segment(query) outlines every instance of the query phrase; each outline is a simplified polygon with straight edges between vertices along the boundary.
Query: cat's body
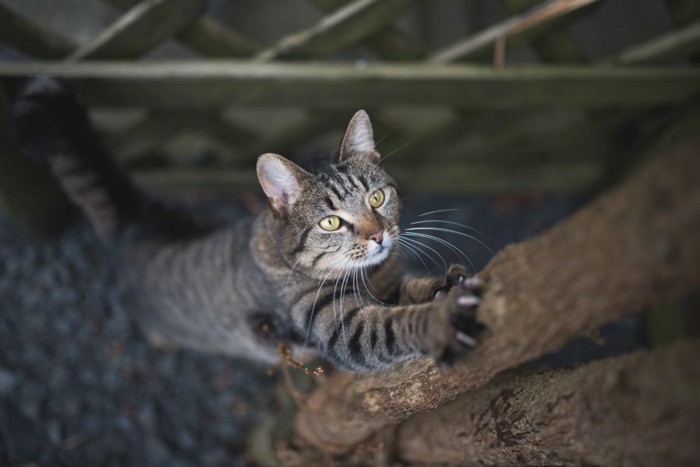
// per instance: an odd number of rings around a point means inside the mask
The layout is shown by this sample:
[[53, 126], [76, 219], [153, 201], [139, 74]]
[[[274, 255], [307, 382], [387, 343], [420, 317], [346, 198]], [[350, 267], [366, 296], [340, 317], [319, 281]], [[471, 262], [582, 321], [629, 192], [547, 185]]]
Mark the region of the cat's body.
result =
[[[412, 278], [405, 273], [396, 251], [399, 230], [400, 198], [395, 184], [389, 175], [379, 167], [369, 120], [361, 110], [351, 121], [337, 157], [312, 175], [281, 156], [266, 154], [258, 160], [258, 176], [271, 208], [257, 216], [245, 215], [235, 222], [220, 222], [189, 209], [156, 200], [135, 187], [102, 146], [77, 99], [51, 79], [37, 79], [26, 88], [14, 106], [19, 140], [28, 152], [48, 160], [69, 195], [82, 208], [99, 234], [113, 245], [131, 289], [132, 314], [151, 339], [266, 362], [278, 361], [276, 346], [280, 341], [301, 350], [314, 350], [341, 367], [354, 370], [371, 370], [389, 367], [424, 354], [446, 362], [473, 346], [481, 325], [475, 321], [476, 296], [472, 294], [474, 283], [464, 279], [463, 268], [453, 266], [443, 278]], [[441, 300], [433, 300], [436, 291], [456, 286], [459, 292]]]

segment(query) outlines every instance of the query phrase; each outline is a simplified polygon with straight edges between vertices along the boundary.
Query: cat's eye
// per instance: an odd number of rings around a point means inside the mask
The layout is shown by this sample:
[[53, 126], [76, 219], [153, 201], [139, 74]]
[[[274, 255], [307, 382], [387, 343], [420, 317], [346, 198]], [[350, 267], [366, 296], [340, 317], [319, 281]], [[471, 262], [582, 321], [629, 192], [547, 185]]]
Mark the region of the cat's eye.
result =
[[319, 222], [319, 226], [324, 230], [329, 231], [334, 231], [339, 229], [341, 225], [341, 221], [338, 216], [332, 215], [333, 216], [328, 216], [324, 218]]
[[373, 208], [377, 208], [381, 206], [384, 202], [385, 201], [385, 197], [384, 192], [380, 189], [378, 189], [373, 192], [370, 195], [368, 199], [369, 205]]

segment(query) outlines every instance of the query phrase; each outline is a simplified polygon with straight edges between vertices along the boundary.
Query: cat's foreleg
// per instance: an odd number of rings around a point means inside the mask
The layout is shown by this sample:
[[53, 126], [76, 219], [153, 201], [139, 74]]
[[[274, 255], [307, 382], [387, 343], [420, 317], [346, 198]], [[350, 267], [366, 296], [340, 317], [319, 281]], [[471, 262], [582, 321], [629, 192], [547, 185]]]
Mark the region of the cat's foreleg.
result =
[[[398, 304], [408, 304], [427, 303], [446, 294], [451, 288], [468, 280], [467, 272], [463, 265], [453, 264], [449, 268], [445, 276], [439, 276], [419, 277], [407, 276], [403, 278], [400, 286]], [[469, 283], [476, 285], [479, 284], [472, 278]]]
[[334, 313], [330, 306], [318, 311], [325, 316], [317, 321], [314, 333], [322, 351], [340, 367], [355, 370], [368, 370], [389, 368], [417, 356], [430, 356], [440, 364], [452, 364], [457, 357], [467, 352], [478, 344], [478, 339], [485, 327], [476, 320], [476, 312], [479, 302], [478, 283], [465, 279], [455, 282], [450, 293], [440, 296], [428, 303], [391, 306], [363, 305], [353, 299], [346, 299], [344, 306], [346, 311], [340, 316]]

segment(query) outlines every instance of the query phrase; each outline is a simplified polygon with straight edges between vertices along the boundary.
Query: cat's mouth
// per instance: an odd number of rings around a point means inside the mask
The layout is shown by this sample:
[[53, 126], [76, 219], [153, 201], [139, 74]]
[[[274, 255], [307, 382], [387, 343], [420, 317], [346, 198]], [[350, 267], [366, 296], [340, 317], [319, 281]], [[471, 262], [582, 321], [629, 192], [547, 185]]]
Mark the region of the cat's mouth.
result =
[[382, 243], [380, 244], [373, 241], [369, 242], [368, 246], [368, 250], [363, 262], [365, 266], [371, 266], [379, 264], [385, 261], [388, 257], [392, 247], [393, 247], [393, 241], [391, 237], [387, 235], [383, 239]]

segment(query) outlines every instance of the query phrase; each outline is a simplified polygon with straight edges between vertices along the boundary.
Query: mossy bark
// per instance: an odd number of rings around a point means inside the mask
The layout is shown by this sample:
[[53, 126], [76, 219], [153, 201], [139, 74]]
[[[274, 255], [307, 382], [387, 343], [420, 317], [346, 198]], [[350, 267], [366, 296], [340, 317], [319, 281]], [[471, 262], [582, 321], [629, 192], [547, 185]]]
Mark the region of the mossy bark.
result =
[[313, 394], [297, 418], [297, 434], [307, 442], [325, 451], [344, 452], [385, 426], [405, 421], [411, 414], [436, 408], [467, 390], [482, 387], [499, 372], [558, 349], [572, 337], [590, 332], [605, 323], [700, 286], [700, 144], [693, 144], [676, 150], [655, 160], [616, 189], [600, 197], [561, 224], [531, 240], [508, 247], [499, 253], [480, 275], [487, 285], [478, 318], [488, 325], [491, 331], [482, 344], [471, 356], [448, 371], [440, 371], [428, 362], [418, 362], [402, 370], [378, 377], [354, 377], [341, 374], [333, 377]]
[[700, 347], [698, 342], [685, 342], [671, 346], [591, 363], [573, 370], [556, 370], [520, 378], [467, 393], [434, 411], [412, 417], [397, 430], [396, 452], [402, 461], [414, 463], [442, 463], [464, 465], [591, 465], [627, 466], [690, 465], [700, 460], [700, 386], [700, 367], [697, 363]]

